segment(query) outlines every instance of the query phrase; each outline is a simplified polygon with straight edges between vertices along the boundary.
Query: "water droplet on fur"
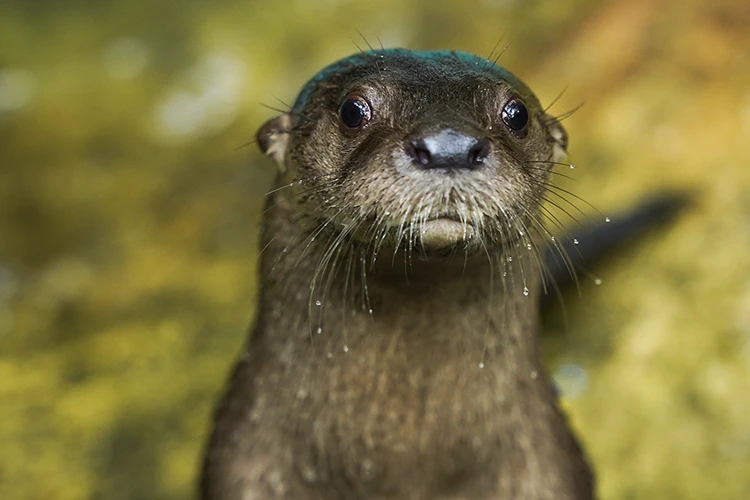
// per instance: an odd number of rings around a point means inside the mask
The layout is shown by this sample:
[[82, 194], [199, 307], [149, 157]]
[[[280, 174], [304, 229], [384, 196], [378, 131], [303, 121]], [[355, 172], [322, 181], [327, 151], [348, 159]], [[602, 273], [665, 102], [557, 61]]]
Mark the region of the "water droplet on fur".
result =
[[609, 217], [605, 217], [605, 223], [610, 223], [611, 221]]
[[574, 238], [573, 240], [573, 244], [576, 245], [580, 244], [579, 243], [579, 240], [578, 240]]
[[513, 261], [513, 257], [512, 256], [508, 256], [507, 259], [508, 262], [512, 262]]
[[524, 287], [523, 292], [524, 295], [527, 296], [528, 296], [530, 292], [528, 288], [526, 287]]
[[597, 286], [602, 284], [603, 282], [600, 278], [596, 278], [594, 281], [595, 285], [597, 285]]
[[503, 277], [507, 277], [507, 272], [503, 272]]
[[478, 365], [479, 368], [482, 369], [483, 369], [485, 365], [484, 364], [483, 362], [480, 362]]
[[316, 471], [309, 464], [305, 464], [300, 467], [300, 472], [303, 479], [307, 483], [315, 483], [318, 478]]
[[276, 498], [287, 497], [287, 484], [284, 477], [283, 477], [280, 469], [275, 469], [260, 477], [265, 477], [265, 482], [271, 489], [272, 496]]
[[319, 300], [318, 299], [315, 303], [316, 306], [320, 307], [322, 304], [323, 303]]
[[303, 400], [307, 398], [309, 394], [305, 389], [299, 389], [297, 393], [297, 398]]
[[327, 353], [327, 358], [331, 359], [333, 358], [333, 354], [330, 352]]
[[527, 244], [526, 246], [528, 250], [532, 250], [532, 248], [533, 248], [531, 244]]
[[361, 469], [361, 475], [364, 480], [372, 480], [375, 476], [376, 470], [375, 463], [371, 460], [366, 458], [361, 461], [360, 467]]
[[343, 351], [345, 352], [349, 352], [349, 349], [347, 345], [344, 345], [343, 347]]
[[282, 252], [285, 253], [289, 252], [288, 251], [288, 247], [284, 247], [286, 248], [283, 248]]
[[322, 330], [323, 331], [321, 327], [318, 327], [316, 332], [318, 335], [322, 334]]
[[389, 211], [385, 211], [384, 215], [386, 216], [390, 216], [391, 212]]
[[373, 310], [371, 307], [368, 311], [371, 316], [373, 314]]
[[533, 379], [537, 379], [538, 377], [538, 372], [536, 370], [532, 370], [530, 373], [530, 378]]

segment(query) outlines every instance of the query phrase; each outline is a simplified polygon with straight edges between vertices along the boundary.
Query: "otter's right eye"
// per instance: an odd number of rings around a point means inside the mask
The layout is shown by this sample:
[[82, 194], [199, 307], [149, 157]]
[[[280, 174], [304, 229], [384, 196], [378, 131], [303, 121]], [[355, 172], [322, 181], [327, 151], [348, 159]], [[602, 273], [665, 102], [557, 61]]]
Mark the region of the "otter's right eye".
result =
[[372, 111], [368, 102], [362, 96], [351, 96], [345, 100], [340, 109], [340, 117], [342, 122], [346, 127], [354, 129], [364, 127], [370, 120], [372, 116]]

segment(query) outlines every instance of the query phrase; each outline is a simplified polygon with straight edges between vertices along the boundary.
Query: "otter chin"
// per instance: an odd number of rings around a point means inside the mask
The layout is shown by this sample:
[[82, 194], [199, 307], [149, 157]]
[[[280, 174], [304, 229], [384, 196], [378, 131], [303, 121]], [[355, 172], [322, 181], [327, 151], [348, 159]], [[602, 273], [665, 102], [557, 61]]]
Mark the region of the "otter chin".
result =
[[473, 237], [474, 230], [472, 226], [457, 220], [444, 217], [426, 221], [419, 226], [420, 236], [420, 242], [424, 249], [429, 250], [442, 250], [453, 247], [461, 243], [466, 242]]

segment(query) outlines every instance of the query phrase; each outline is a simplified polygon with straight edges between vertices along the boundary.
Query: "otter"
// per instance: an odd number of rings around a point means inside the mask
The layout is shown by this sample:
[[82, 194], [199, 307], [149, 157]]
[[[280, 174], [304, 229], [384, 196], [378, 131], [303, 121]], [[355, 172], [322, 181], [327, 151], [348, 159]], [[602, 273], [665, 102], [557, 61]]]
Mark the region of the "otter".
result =
[[268, 199], [263, 219], [259, 301], [255, 325], [215, 414], [214, 428], [206, 450], [201, 486], [203, 499], [591, 499], [596, 483], [586, 456], [558, 407], [555, 390], [541, 362], [539, 348], [539, 296], [545, 287], [543, 252], [560, 246], [543, 225], [547, 215], [542, 206], [553, 166], [566, 156], [568, 138], [559, 120], [547, 113], [528, 86], [493, 61], [462, 52], [384, 49], [362, 52], [329, 65], [305, 84], [291, 109], [263, 125], [256, 135], [261, 150], [279, 165], [277, 186]]

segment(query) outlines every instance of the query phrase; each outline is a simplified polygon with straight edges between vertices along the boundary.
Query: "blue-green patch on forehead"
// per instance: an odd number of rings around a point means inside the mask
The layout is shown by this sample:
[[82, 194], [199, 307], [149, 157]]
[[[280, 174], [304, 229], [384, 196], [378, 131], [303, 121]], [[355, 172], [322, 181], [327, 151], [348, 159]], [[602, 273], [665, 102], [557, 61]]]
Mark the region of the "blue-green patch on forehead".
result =
[[374, 59], [383, 60], [389, 58], [412, 59], [419, 63], [428, 65], [439, 71], [444, 64], [458, 60], [478, 72], [493, 75], [511, 84], [515, 89], [524, 94], [532, 94], [528, 87], [515, 76], [504, 68], [484, 58], [466, 52], [450, 51], [417, 51], [396, 48], [366, 51], [344, 58], [325, 67], [308, 81], [301, 90], [293, 107], [293, 112], [300, 112], [307, 104], [312, 94], [320, 83], [327, 80], [335, 74], [361, 66], [372, 64]]

